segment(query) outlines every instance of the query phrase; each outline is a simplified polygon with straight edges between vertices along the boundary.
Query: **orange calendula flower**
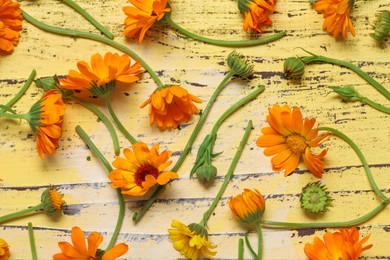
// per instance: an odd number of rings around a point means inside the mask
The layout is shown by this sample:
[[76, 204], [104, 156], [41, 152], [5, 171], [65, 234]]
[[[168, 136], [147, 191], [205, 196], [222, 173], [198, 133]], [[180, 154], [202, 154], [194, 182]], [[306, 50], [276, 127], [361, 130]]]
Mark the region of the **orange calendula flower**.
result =
[[185, 89], [179, 86], [169, 86], [169, 85], [158, 89], [141, 105], [141, 109], [150, 103], [149, 111], [151, 125], [156, 121], [160, 129], [164, 130], [168, 128], [177, 128], [180, 122], [188, 122], [190, 118], [193, 114], [198, 114], [199, 111], [193, 103], [194, 102], [201, 103], [201, 100], [197, 97], [191, 94]]
[[235, 197], [231, 197], [228, 204], [234, 216], [240, 220], [245, 223], [253, 223], [260, 220], [262, 216], [265, 209], [265, 202], [264, 198], [261, 193], [257, 190], [253, 191], [249, 189], [244, 189], [243, 193]]
[[167, 0], [130, 0], [128, 1], [135, 6], [129, 6], [123, 7], [123, 10], [127, 16], [124, 22], [125, 26], [124, 35], [130, 38], [138, 37], [139, 43], [141, 43], [144, 37], [147, 30], [153, 26], [156, 22], [162, 20], [165, 14], [166, 13], [171, 11], [171, 9], [167, 7]]
[[312, 154], [310, 148], [318, 146], [328, 137], [328, 133], [322, 136], [318, 136], [318, 128], [312, 129], [316, 121], [314, 118], [307, 118], [303, 119], [300, 109], [294, 106], [293, 110], [287, 105], [280, 106], [276, 104], [271, 108], [269, 108], [269, 114], [267, 120], [270, 126], [262, 129], [263, 136], [258, 137], [256, 144], [260, 147], [265, 147], [264, 154], [267, 156], [274, 156], [271, 161], [273, 166], [273, 171], [278, 171], [285, 170], [285, 177], [293, 172], [299, 164], [301, 157], [308, 168], [313, 175], [318, 178], [322, 177], [324, 161], [322, 159], [326, 154], [328, 150], [324, 150], [318, 155]]
[[0, 238], [0, 260], [8, 260], [8, 259], [10, 255], [9, 247], [7, 243], [4, 239]]
[[116, 53], [107, 52], [103, 57], [98, 53], [94, 54], [91, 58], [90, 64], [84, 61], [79, 61], [77, 65], [79, 72], [75, 70], [70, 70], [69, 73], [65, 79], [60, 79], [60, 84], [62, 88], [72, 90], [89, 90], [93, 95], [100, 96], [104, 95], [113, 91], [116, 81], [128, 84], [136, 81], [140, 78], [139, 74], [143, 72], [140, 63], [136, 61], [132, 66], [129, 56], [124, 54], [120, 56]]
[[207, 240], [207, 230], [203, 227], [198, 224], [193, 223], [188, 226], [184, 224], [177, 220], [173, 220], [171, 225], [172, 229], [168, 229], [169, 235], [169, 239], [172, 240], [174, 248], [179, 251], [181, 255], [185, 256], [187, 259], [196, 260], [200, 257], [211, 258], [217, 253], [209, 250], [217, 247]]
[[123, 152], [125, 158], [117, 157], [112, 164], [116, 169], [112, 171], [109, 175], [110, 180], [112, 181], [111, 186], [114, 188], [121, 188], [123, 194], [127, 194], [135, 196], [142, 196], [152, 187], [157, 184], [160, 185], [164, 185], [174, 178], [178, 177], [177, 173], [173, 172], [161, 172], [165, 169], [173, 162], [168, 160], [172, 152], [166, 150], [159, 154], [158, 152], [159, 148], [158, 144], [154, 145], [150, 151], [146, 144], [142, 143], [134, 143], [131, 150], [126, 148]]
[[318, 0], [314, 5], [314, 9], [318, 12], [323, 13], [325, 19], [323, 24], [323, 28], [331, 35], [336, 38], [341, 34], [345, 40], [347, 38], [347, 28], [354, 37], [355, 33], [350, 17], [350, 11], [354, 4], [354, 0]]
[[20, 32], [22, 29], [22, 17], [20, 8], [20, 3], [9, 0], [0, 0], [0, 52], [11, 53], [18, 42], [20, 37]]
[[93, 260], [91, 259], [113, 260], [119, 257], [124, 255], [128, 251], [128, 247], [126, 244], [122, 243], [115, 246], [106, 252], [98, 249], [103, 240], [103, 236], [97, 232], [92, 232], [88, 237], [88, 248], [85, 242], [84, 232], [78, 227], [73, 227], [71, 233], [71, 237], [73, 245], [67, 242], [59, 242], [58, 245], [62, 252], [54, 255], [53, 258], [55, 260], [61, 260], [76, 259], [80, 260], [84, 259]]
[[29, 117], [28, 121], [29, 121], [30, 126], [37, 136], [37, 148], [39, 156], [44, 160], [44, 154], [50, 155], [54, 154], [58, 145], [58, 141], [62, 134], [63, 117], [66, 106], [62, 99], [62, 95], [55, 90], [52, 90], [45, 93], [40, 100], [33, 105], [28, 113]]
[[332, 259], [353, 260], [357, 260], [363, 251], [367, 250], [373, 246], [372, 244], [365, 246], [362, 245], [366, 243], [370, 236], [365, 237], [359, 241], [359, 231], [355, 226], [349, 229], [345, 228], [341, 228], [339, 232], [332, 233], [327, 231], [323, 237], [324, 241], [317, 237], [315, 237], [313, 243], [307, 243], [304, 248], [305, 254], [312, 260], [325, 260]]
[[268, 26], [272, 24], [272, 22], [269, 17], [270, 13], [275, 11], [274, 7], [277, 0], [238, 0], [238, 5], [239, 9], [245, 16], [244, 24], [243, 25], [243, 29], [245, 32], [251, 29], [256, 31], [262, 33], [263, 31], [261, 27], [264, 26]]

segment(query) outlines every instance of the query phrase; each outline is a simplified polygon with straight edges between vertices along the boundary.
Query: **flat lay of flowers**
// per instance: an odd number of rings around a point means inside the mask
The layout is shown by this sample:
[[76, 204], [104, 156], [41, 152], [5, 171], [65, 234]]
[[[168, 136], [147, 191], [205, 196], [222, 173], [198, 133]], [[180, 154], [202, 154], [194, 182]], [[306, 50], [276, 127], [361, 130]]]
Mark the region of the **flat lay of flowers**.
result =
[[101, 1], [62, 0], [0, 0], [0, 260], [25, 259], [192, 259], [325, 259], [390, 259], [390, 145], [390, 6], [388, 1], [330, 0], [287, 1], [279, 0], [227, 0], [209, 1], [143, 0]]

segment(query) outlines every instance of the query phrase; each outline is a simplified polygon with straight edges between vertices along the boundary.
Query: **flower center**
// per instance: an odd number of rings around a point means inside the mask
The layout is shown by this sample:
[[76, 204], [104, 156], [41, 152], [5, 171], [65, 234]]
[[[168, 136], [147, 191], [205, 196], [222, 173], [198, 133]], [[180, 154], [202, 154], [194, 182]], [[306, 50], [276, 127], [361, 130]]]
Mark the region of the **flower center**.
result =
[[62, 207], [63, 203], [62, 199], [62, 195], [57, 191], [55, 190], [51, 190], [49, 194], [51, 203], [54, 208], [58, 211], [60, 211]]
[[306, 141], [306, 139], [302, 136], [298, 134], [292, 134], [288, 136], [287, 137], [286, 142], [290, 149], [295, 153], [300, 153], [302, 154], [305, 150], [307, 146]]
[[157, 179], [159, 172], [155, 167], [148, 165], [144, 165], [139, 168], [138, 169], [135, 174], [135, 181], [137, 185], [142, 187], [142, 182], [144, 182], [147, 175], [151, 175]]

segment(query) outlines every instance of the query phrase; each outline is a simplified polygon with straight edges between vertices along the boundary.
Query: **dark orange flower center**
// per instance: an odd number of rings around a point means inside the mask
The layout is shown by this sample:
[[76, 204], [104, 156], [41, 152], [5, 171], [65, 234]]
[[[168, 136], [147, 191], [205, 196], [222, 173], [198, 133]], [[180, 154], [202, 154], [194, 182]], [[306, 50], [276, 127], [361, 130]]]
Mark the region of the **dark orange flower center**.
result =
[[137, 185], [142, 187], [142, 182], [144, 182], [147, 175], [151, 175], [155, 178], [157, 179], [159, 172], [156, 168], [150, 165], [144, 165], [139, 168], [138, 169], [135, 174], [135, 181]]
[[289, 147], [294, 153], [300, 153], [300, 154], [304, 153], [305, 150], [307, 146], [306, 141], [306, 139], [302, 136], [298, 134], [292, 134], [288, 136], [287, 135], [286, 143]]

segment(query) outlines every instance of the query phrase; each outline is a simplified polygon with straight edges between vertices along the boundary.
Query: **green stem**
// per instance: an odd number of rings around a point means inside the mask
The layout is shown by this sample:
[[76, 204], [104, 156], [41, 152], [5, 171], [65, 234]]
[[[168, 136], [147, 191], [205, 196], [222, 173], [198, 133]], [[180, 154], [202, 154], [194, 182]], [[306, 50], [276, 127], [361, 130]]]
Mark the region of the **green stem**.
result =
[[335, 129], [328, 127], [319, 127], [320, 132], [321, 131], [329, 131], [331, 132], [348, 143], [355, 152], [361, 161], [362, 163], [371, 186], [375, 192], [381, 199], [385, 201], [388, 199], [386, 195], [380, 190], [375, 181], [372, 175], [371, 171], [367, 162], [364, 156], [361, 151], [358, 147], [351, 139], [341, 132]]
[[245, 242], [250, 252], [253, 256], [256, 260], [258, 258], [256, 253], [253, 249], [248, 238], [248, 234], [250, 233], [246, 233], [245, 236]]
[[69, 97], [76, 101], [81, 105], [83, 106], [98, 116], [98, 117], [106, 126], [111, 136], [113, 142], [115, 155], [119, 155], [120, 151], [119, 143], [117, 134], [112, 124], [108, 118], [95, 106], [86, 102], [85, 102], [77, 97], [72, 95], [73, 96]]
[[22, 11], [22, 14], [25, 20], [26, 20], [36, 27], [48, 32], [61, 35], [73, 37], [78, 37], [87, 39], [103, 43], [108, 45], [131, 56], [134, 59], [140, 62], [144, 69], [147, 70], [158, 86], [159, 87], [165, 86], [164, 85], [158, 76], [154, 71], [141, 57], [125, 46], [115, 41], [102, 36], [80, 31], [73, 30], [60, 28], [48, 25], [45, 24], [37, 20], [29, 15], [24, 11]]
[[[230, 71], [221, 82], [216, 89], [210, 98], [208, 103], [202, 113], [197, 124], [194, 129], [185, 147], [178, 160], [170, 171], [177, 172], [184, 161], [186, 157], [190, 151], [193, 144], [208, 115], [220, 92], [223, 90], [227, 83], [230, 79], [235, 73], [234, 71]], [[139, 211], [134, 213], [133, 218], [134, 223], [138, 223], [161, 193], [165, 190], [165, 185], [159, 185], [152, 195], [146, 202]]]
[[[119, 205], [119, 211], [116, 225], [112, 236], [108, 246], [105, 251], [107, 251], [112, 248], [115, 244], [121, 228], [123, 223], [125, 211], [125, 203], [120, 189], [116, 189]], [[83, 140], [88, 146], [92, 152], [100, 161], [105, 167], [106, 169], [109, 173], [113, 170], [110, 164], [100, 151], [98, 149], [89, 137], [82, 128], [78, 125], [77, 127], [76, 125], [76, 131]]]
[[[5, 106], [10, 107], [14, 105], [24, 94], [31, 84], [34, 79], [36, 75], [36, 71], [37, 70], [33, 69], [29, 76], [27, 80], [22, 87], [14, 97], [9, 101], [5, 104]], [[0, 112], [3, 112], [1, 109]]]
[[32, 255], [32, 259], [34, 260], [38, 260], [37, 252], [36, 247], [34, 235], [33, 231], [33, 227], [31, 222], [29, 222], [28, 225], [29, 238], [31, 251]]
[[20, 211], [5, 215], [0, 217], [0, 223], [2, 223], [6, 222], [15, 218], [18, 218], [29, 213], [43, 209], [43, 205], [42, 203], [37, 205]]
[[223, 113], [214, 125], [211, 131], [211, 133], [217, 134], [218, 129], [225, 120], [239, 108], [244, 105], [250, 101], [265, 90], [265, 87], [263, 86], [259, 86], [256, 90], [243, 98], [234, 104], [228, 109]]
[[205, 212], [201, 221], [199, 224], [202, 226], [206, 227], [207, 223], [208, 220], [223, 194], [234, 172], [234, 170], [246, 144], [252, 129], [252, 122], [253, 121], [249, 120], [244, 134], [237, 150], [235, 154], [222, 184], [218, 192], [208, 210]]
[[62, 0], [63, 2], [72, 8], [80, 14], [99, 30], [102, 33], [107, 37], [110, 39], [114, 39], [114, 35], [110, 32], [102, 25], [96, 20], [87, 12], [81, 7], [78, 4], [71, 0]]
[[303, 63], [307, 64], [310, 63], [327, 63], [337, 65], [343, 67], [345, 67], [351, 70], [357, 74], [369, 83], [375, 88], [383, 95], [389, 100], [390, 100], [390, 92], [379, 83], [371, 77], [365, 72], [356, 66], [348, 62], [344, 61], [313, 54], [311, 52], [312, 56], [300, 57]]
[[242, 238], [240, 238], [238, 242], [238, 260], [244, 260], [244, 246], [243, 248], [244, 242]]
[[179, 25], [177, 24], [171, 19], [170, 14], [166, 14], [164, 17], [166, 22], [178, 31], [191, 38], [199, 41], [211, 44], [220, 46], [233, 47], [246, 47], [264, 44], [267, 43], [277, 40], [285, 36], [286, 32], [284, 31], [277, 33], [273, 35], [254, 40], [235, 41], [221, 40], [207, 38], [190, 32]]
[[102, 96], [104, 99], [109, 112], [115, 123], [123, 135], [133, 144], [137, 143], [138, 142], [126, 129], [120, 121], [113, 110], [110, 99], [109, 95], [105, 95], [107, 96]]
[[8, 113], [0, 111], [0, 117], [2, 117], [10, 119], [23, 119], [28, 121], [29, 119], [29, 114], [18, 114]]
[[380, 111], [385, 113], [390, 114], [390, 108], [382, 105], [371, 100], [365, 97], [361, 97], [359, 100], [363, 103], [365, 103], [374, 108]]
[[258, 260], [261, 260], [262, 258], [263, 239], [262, 232], [260, 222], [255, 222], [255, 225], [258, 236], [258, 251], [257, 256]]
[[262, 224], [265, 226], [269, 226], [270, 227], [274, 226], [282, 228], [283, 227], [294, 228], [298, 229], [315, 228], [331, 228], [346, 227], [355, 226], [360, 224], [368, 220], [377, 214], [382, 210], [390, 203], [390, 199], [387, 199], [374, 209], [368, 213], [356, 219], [348, 221], [334, 222], [312, 223], [305, 223], [297, 222], [299, 223], [291, 222], [282, 222], [274, 221], [262, 220]]

